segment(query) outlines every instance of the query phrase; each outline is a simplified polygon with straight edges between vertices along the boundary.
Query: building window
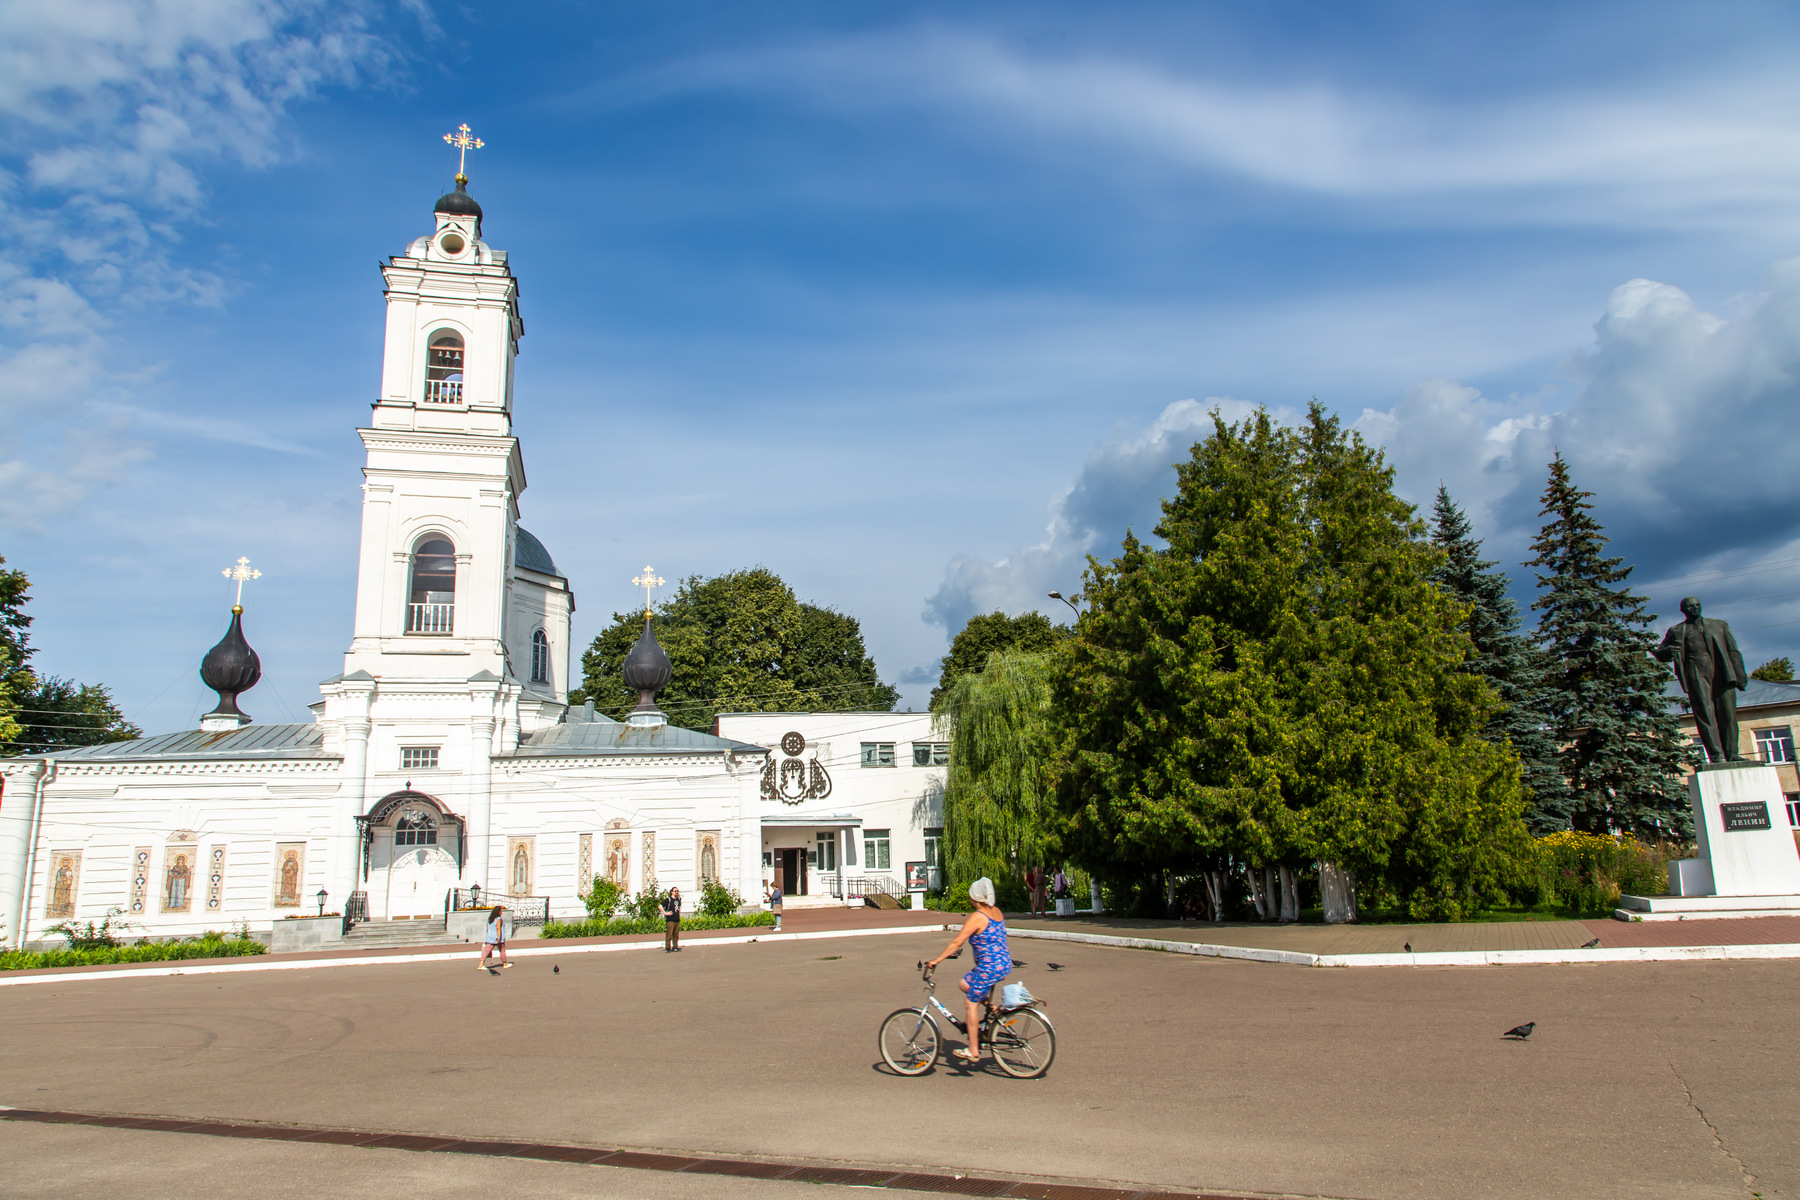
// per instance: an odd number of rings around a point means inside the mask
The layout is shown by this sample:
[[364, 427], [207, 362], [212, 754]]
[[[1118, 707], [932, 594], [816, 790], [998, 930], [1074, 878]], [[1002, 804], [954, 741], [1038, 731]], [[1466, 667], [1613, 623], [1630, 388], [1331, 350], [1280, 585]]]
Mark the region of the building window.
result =
[[452, 633], [456, 578], [455, 550], [452, 543], [440, 537], [430, 537], [420, 542], [413, 552], [411, 587], [405, 631], [410, 634], [448, 634]]
[[438, 769], [439, 747], [407, 747], [401, 749], [401, 770], [406, 771]]
[[549, 682], [549, 665], [550, 652], [548, 640], [544, 631], [540, 629], [533, 632], [531, 642], [531, 673], [530, 677], [532, 682]]
[[461, 405], [463, 401], [464, 342], [456, 333], [445, 331], [434, 335], [429, 347], [423, 403], [430, 405]]
[[913, 765], [921, 767], [928, 766], [942, 766], [947, 764], [949, 750], [947, 742], [913, 742]]
[[1754, 730], [1757, 753], [1764, 763], [1792, 763], [1796, 761], [1795, 748], [1791, 727], [1774, 727]]
[[1786, 809], [1790, 826], [1795, 829], [1800, 829], [1800, 793], [1785, 793]]
[[866, 767], [895, 767], [895, 744], [883, 742], [879, 743], [866, 742], [861, 744], [861, 766]]
[[869, 829], [864, 831], [863, 839], [864, 849], [864, 868], [869, 869], [890, 869], [890, 831], [886, 829]]
[[436, 845], [438, 838], [437, 824], [429, 813], [421, 809], [406, 809], [401, 812], [395, 823], [394, 844], [398, 846]]
[[813, 857], [815, 868], [825, 871], [835, 871], [837, 867], [837, 834], [833, 832], [817, 832], [816, 839], [817, 845]]
[[927, 866], [935, 870], [941, 868], [941, 843], [943, 835], [942, 827], [932, 828], [928, 827], [924, 831], [924, 856]]

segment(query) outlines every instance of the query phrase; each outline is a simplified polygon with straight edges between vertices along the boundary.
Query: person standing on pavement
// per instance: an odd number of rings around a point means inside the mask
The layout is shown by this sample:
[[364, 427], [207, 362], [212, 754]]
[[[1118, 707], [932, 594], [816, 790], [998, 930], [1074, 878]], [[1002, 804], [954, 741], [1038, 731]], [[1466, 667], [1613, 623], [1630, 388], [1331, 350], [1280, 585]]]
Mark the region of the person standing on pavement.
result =
[[1028, 891], [1030, 910], [1030, 915], [1034, 917], [1040, 915], [1042, 904], [1040, 897], [1040, 885], [1041, 877], [1037, 867], [1029, 867], [1026, 872], [1024, 881]]
[[484, 946], [478, 970], [491, 971], [488, 965], [489, 956], [498, 950], [500, 968], [507, 968], [511, 965], [506, 956], [506, 935], [505, 906], [497, 905], [490, 910], [484, 933]]
[[783, 909], [783, 896], [780, 882], [776, 881], [769, 886], [769, 900], [770, 908], [775, 918], [775, 931], [779, 932], [781, 928]]
[[661, 910], [666, 923], [665, 938], [665, 952], [679, 952], [679, 932], [681, 901], [679, 889], [672, 886], [661, 901]]

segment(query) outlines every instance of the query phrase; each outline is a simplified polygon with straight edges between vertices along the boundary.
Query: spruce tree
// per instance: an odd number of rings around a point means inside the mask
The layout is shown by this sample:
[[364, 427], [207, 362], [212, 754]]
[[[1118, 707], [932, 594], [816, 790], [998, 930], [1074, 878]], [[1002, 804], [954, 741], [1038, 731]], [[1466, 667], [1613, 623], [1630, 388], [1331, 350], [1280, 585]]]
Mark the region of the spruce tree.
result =
[[1557, 741], [1545, 703], [1546, 660], [1529, 638], [1521, 634], [1519, 607], [1507, 594], [1509, 582], [1505, 574], [1494, 570], [1496, 563], [1481, 557], [1482, 541], [1473, 537], [1467, 516], [1441, 484], [1434, 504], [1432, 541], [1446, 558], [1433, 573], [1433, 581], [1470, 609], [1463, 625], [1474, 648], [1463, 669], [1486, 680], [1503, 705], [1485, 724], [1482, 735], [1492, 743], [1511, 746], [1521, 761], [1523, 783], [1531, 804], [1525, 820], [1535, 834], [1566, 828], [1567, 783], [1562, 774]]
[[1624, 587], [1632, 570], [1620, 557], [1606, 557], [1604, 528], [1591, 516], [1590, 493], [1576, 488], [1559, 451], [1550, 465], [1541, 513], [1549, 518], [1532, 544], [1536, 556], [1523, 565], [1542, 568], [1536, 579], [1543, 592], [1531, 607], [1541, 613], [1537, 641], [1547, 660], [1546, 694], [1561, 749], [1562, 770], [1568, 786], [1560, 814], [1572, 829], [1598, 833], [1625, 832], [1648, 836], [1689, 833], [1691, 825], [1679, 771], [1691, 755], [1665, 692], [1671, 672], [1650, 655], [1658, 640], [1649, 628], [1657, 617], [1644, 611], [1645, 598]]

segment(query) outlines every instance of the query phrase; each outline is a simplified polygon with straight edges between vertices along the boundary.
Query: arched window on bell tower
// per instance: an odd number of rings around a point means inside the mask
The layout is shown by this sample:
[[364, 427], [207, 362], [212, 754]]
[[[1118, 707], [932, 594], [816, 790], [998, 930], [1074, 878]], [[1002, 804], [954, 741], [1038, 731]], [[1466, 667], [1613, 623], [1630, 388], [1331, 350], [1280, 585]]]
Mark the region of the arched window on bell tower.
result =
[[533, 632], [531, 640], [531, 682], [548, 682], [550, 677], [550, 649], [548, 640], [544, 630], [538, 629]]
[[416, 545], [412, 555], [411, 580], [406, 625], [407, 634], [451, 634], [453, 629], [456, 576], [456, 558], [453, 544], [440, 536], [429, 535]]
[[464, 401], [463, 389], [464, 373], [464, 342], [460, 335], [451, 331], [440, 331], [432, 336], [429, 343], [425, 386], [423, 402], [429, 405], [461, 405]]

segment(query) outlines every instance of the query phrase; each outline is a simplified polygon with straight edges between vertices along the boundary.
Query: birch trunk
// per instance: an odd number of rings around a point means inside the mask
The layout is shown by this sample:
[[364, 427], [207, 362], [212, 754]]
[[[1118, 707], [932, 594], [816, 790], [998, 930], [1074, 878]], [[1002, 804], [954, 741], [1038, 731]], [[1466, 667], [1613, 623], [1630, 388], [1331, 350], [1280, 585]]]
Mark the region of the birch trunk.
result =
[[1268, 886], [1268, 873], [1263, 869], [1252, 866], [1247, 869], [1247, 874], [1252, 896], [1253, 905], [1259, 922], [1273, 919], [1274, 909]]
[[1336, 864], [1322, 861], [1319, 865], [1324, 918], [1327, 923], [1346, 923], [1356, 918], [1356, 902], [1355, 885], [1353, 877]]
[[1283, 864], [1278, 869], [1281, 891], [1280, 919], [1284, 922], [1297, 922], [1299, 918], [1299, 902], [1296, 873], [1291, 865]]
[[1223, 908], [1224, 872], [1217, 870], [1208, 870], [1203, 873], [1210, 904], [1211, 919], [1215, 924], [1224, 920]]

